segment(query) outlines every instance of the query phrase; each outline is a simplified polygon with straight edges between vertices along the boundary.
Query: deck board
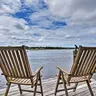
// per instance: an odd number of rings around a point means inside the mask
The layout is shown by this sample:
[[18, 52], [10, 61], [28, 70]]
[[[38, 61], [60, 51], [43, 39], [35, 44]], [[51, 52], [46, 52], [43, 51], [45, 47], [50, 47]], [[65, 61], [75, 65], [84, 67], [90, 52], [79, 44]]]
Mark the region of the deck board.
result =
[[[54, 93], [57, 79], [55, 78], [49, 78], [51, 79], [42, 80], [43, 88], [44, 96], [54, 96]], [[72, 90], [68, 92], [69, 94], [69, 96], [91, 96], [87, 86], [86, 84], [80, 84], [82, 85], [78, 85], [76, 92], [73, 92]], [[18, 86], [12, 86], [9, 91], [9, 92], [8, 96], [28, 96], [32, 96], [33, 93], [28, 92], [24, 92], [22, 93], [24, 94], [20, 95], [19, 91]], [[92, 89], [94, 93], [94, 96], [96, 96], [96, 81], [94, 80], [92, 80], [91, 85]], [[58, 92], [56, 96], [65, 96], [65, 92], [63, 90], [62, 92]], [[4, 96], [4, 93], [6, 89], [1, 89], [0, 92], [0, 96]], [[31, 89], [31, 90], [33, 89], [29, 86], [22, 86], [22, 89]], [[36, 96], [42, 96], [40, 94], [36, 94]], [[63, 86], [60, 86], [61, 89]], [[38, 89], [39, 91], [39, 88]]]

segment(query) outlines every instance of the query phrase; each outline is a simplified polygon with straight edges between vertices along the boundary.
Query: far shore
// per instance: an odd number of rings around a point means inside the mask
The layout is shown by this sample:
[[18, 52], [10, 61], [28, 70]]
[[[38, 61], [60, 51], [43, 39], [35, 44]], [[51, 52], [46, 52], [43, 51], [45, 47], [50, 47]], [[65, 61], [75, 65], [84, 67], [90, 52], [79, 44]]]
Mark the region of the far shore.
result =
[[54, 50], [66, 49], [66, 50], [75, 49], [74, 47], [31, 47], [25, 46], [26, 49], [31, 50], [53, 50], [56, 49]]

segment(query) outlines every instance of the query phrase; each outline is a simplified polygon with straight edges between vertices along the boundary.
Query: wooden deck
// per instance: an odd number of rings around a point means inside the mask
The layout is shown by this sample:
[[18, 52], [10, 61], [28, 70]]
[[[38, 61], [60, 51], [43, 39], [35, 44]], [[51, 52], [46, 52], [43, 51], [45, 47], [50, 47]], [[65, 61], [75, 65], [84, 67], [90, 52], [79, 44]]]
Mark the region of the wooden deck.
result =
[[[43, 88], [44, 96], [55, 96], [54, 93], [55, 88], [57, 79], [55, 78], [49, 78], [51, 79], [42, 80], [43, 86]], [[85, 83], [83, 84], [78, 85], [76, 92], [72, 92], [74, 91], [72, 90], [69, 91], [69, 96], [91, 96], [87, 86]], [[18, 86], [15, 86], [15, 85], [11, 87], [9, 91], [9, 95], [8, 96], [32, 96], [33, 93], [28, 92], [24, 92], [22, 93], [24, 94], [20, 95], [18, 88]], [[96, 96], [96, 81], [94, 80], [92, 80], [91, 85], [92, 88], [94, 93], [94, 96]], [[4, 96], [5, 89], [0, 89], [0, 96]], [[65, 96], [65, 95], [64, 91], [57, 93], [57, 96]], [[31, 87], [29, 86], [22, 86], [22, 89], [31, 89]], [[36, 94], [36, 96], [42, 96], [40, 94]], [[59, 87], [61, 88], [64, 86]], [[38, 89], [39, 91], [39, 88]]]

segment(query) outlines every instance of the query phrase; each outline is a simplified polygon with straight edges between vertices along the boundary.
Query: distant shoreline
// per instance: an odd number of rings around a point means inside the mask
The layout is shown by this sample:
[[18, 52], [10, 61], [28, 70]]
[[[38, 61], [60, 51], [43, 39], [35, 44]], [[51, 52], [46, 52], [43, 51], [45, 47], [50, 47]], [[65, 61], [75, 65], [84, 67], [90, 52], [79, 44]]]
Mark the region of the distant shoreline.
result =
[[76, 49], [73, 47], [31, 47], [25, 46], [26, 49], [31, 50], [50, 50], [54, 49], [52, 50], [57, 49], [55, 50], [64, 49], [68, 49], [66, 50], [72, 49]]
[[[25, 45], [21, 45], [24, 46], [26, 49], [31, 50], [50, 50], [54, 49], [52, 50], [57, 49], [55, 50], [62, 49], [69, 49], [67, 50], [72, 49], [77, 49], [74, 47], [52, 47], [48, 46], [44, 47], [30, 47]], [[21, 47], [19, 46], [6, 46], [7, 47]], [[5, 46], [1, 46], [1, 47], [5, 47]]]

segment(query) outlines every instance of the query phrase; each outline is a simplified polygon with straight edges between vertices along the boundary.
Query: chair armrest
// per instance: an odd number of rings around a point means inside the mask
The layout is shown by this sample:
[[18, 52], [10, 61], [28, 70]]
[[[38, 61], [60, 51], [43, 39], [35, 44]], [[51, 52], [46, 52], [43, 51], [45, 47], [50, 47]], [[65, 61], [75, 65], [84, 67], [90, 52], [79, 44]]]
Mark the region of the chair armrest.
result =
[[57, 66], [57, 70], [58, 69], [65, 74], [70, 76], [72, 74], [69, 73], [65, 70]]
[[43, 67], [43, 66], [39, 68], [33, 73], [32, 72], [32, 77], [36, 76], [41, 70]]

